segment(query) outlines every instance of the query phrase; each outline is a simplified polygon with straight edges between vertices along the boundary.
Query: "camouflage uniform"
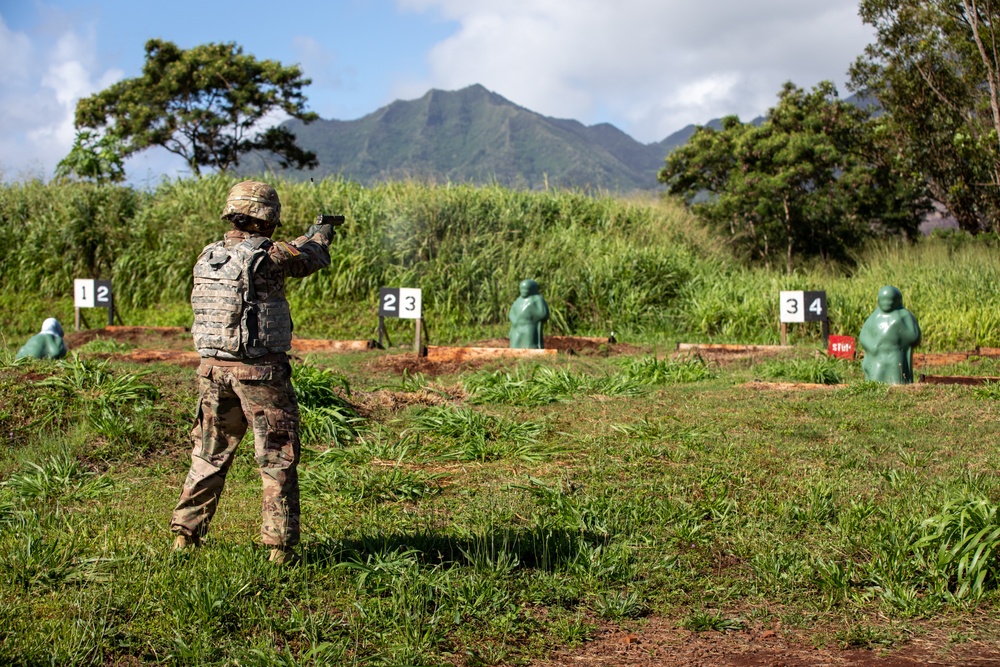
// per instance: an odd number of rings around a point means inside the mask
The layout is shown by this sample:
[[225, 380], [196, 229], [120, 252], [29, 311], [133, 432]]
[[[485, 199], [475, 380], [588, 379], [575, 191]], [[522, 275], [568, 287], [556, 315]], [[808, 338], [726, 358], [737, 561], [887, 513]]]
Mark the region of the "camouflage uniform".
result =
[[[263, 482], [263, 518], [260, 535], [265, 544], [277, 547], [292, 547], [299, 541], [299, 493], [296, 467], [300, 456], [298, 407], [290, 378], [291, 368], [283, 351], [252, 359], [228, 360], [204, 357], [198, 370], [200, 397], [197, 420], [191, 435], [193, 443], [192, 463], [171, 520], [171, 530], [180, 535], [197, 538], [204, 535], [215, 512], [236, 449], [249, 425], [253, 430], [256, 456]], [[267, 250], [267, 257], [254, 272], [253, 286], [259, 295], [283, 293], [285, 276], [303, 277], [329, 265], [328, 240], [319, 233], [309, 237], [300, 237], [290, 243], [274, 242]], [[231, 248], [256, 234], [234, 230], [225, 234], [225, 248]]]

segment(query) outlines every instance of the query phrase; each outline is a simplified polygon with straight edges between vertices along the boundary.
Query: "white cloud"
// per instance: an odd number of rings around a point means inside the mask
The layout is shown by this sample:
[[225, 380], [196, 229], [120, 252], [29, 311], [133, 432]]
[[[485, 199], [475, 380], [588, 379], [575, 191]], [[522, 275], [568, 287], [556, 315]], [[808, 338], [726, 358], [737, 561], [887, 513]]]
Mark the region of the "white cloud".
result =
[[341, 88], [344, 82], [337, 65], [337, 54], [312, 37], [300, 35], [292, 38], [292, 46], [298, 57], [304, 74], [313, 81], [314, 86], [336, 89]]
[[95, 30], [93, 25], [81, 28], [65, 17], [48, 11], [47, 24], [39, 29], [39, 36], [55, 32], [58, 36], [51, 48], [39, 48], [45, 38], [11, 30], [0, 16], [0, 61], [5, 64], [0, 70], [0, 165], [5, 179], [30, 176], [46, 177], [52, 174], [56, 164], [70, 150], [75, 135], [73, 117], [77, 100], [119, 80], [124, 73], [116, 69], [100, 70], [97, 64]]
[[656, 141], [687, 124], [738, 112], [744, 119], [758, 115], [774, 103], [782, 82], [789, 80], [806, 87], [831, 78], [842, 90], [848, 66], [871, 39], [871, 32], [858, 18], [856, 0], [805, 1], [801, 0], [706, 0], [700, 3], [677, 0], [511, 0], [397, 0], [402, 9], [433, 12], [460, 25], [456, 33], [434, 46], [428, 57], [431, 74], [427, 81], [407, 83], [407, 92], [431, 87], [454, 89], [478, 82], [519, 104], [544, 114], [594, 122], [608, 117], [641, 140]]

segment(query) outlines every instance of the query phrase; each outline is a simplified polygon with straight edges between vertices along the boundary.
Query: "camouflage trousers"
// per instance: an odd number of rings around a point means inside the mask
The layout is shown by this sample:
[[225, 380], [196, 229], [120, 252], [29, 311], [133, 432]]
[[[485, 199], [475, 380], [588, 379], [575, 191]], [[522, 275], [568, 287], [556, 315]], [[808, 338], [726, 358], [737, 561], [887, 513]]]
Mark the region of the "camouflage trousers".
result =
[[290, 378], [291, 370], [287, 363], [270, 366], [213, 366], [203, 362], [198, 370], [200, 390], [198, 414], [191, 436], [193, 442], [192, 463], [171, 520], [171, 529], [174, 533], [199, 537], [205, 535], [218, 504], [235, 452], [249, 425], [253, 431], [256, 457], [263, 484], [263, 515], [261, 537], [264, 544], [275, 546], [292, 546], [298, 543], [300, 528], [300, 506], [297, 469], [300, 453], [298, 433], [299, 411]]

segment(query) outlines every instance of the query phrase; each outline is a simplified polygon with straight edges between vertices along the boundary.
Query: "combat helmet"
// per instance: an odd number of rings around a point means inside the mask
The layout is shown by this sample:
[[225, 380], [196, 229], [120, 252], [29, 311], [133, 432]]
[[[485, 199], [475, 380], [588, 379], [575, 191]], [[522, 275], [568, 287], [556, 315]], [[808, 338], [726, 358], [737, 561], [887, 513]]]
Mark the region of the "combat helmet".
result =
[[242, 214], [266, 223], [265, 227], [273, 227], [280, 226], [280, 202], [276, 190], [271, 186], [261, 182], [249, 180], [235, 184], [230, 191], [221, 217], [226, 219], [235, 214]]

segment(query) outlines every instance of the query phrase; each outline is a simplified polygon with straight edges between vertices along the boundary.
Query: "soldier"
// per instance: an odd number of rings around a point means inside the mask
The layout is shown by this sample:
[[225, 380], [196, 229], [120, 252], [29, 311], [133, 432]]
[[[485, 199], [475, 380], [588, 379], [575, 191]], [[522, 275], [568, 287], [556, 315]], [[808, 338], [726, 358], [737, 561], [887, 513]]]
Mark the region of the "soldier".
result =
[[292, 323], [284, 286], [286, 276], [304, 277], [330, 265], [328, 246], [334, 234], [330, 224], [313, 224], [304, 235], [290, 242], [272, 241], [271, 236], [280, 224], [280, 201], [274, 188], [258, 181], [244, 181], [231, 188], [221, 217], [233, 225], [222, 240], [205, 246], [194, 267], [194, 284], [191, 299], [194, 312], [193, 339], [202, 359], [198, 369], [200, 394], [198, 414], [192, 434], [192, 463], [171, 520], [175, 549], [199, 546], [215, 511], [237, 446], [249, 426], [253, 430], [256, 456], [263, 483], [263, 516], [261, 532], [262, 542], [271, 547], [270, 560], [281, 563], [295, 563], [299, 558], [293, 548], [299, 540], [299, 492], [296, 466], [300, 457], [299, 414], [286, 352], [291, 348]]
[[16, 359], [26, 358], [43, 359], [61, 359], [66, 355], [67, 349], [63, 339], [64, 333], [60, 323], [56, 318], [47, 318], [43, 323], [40, 333], [35, 335], [27, 341], [25, 345], [20, 348], [16, 354]]

